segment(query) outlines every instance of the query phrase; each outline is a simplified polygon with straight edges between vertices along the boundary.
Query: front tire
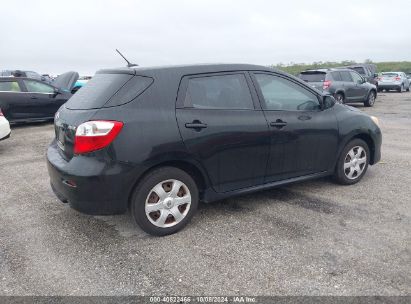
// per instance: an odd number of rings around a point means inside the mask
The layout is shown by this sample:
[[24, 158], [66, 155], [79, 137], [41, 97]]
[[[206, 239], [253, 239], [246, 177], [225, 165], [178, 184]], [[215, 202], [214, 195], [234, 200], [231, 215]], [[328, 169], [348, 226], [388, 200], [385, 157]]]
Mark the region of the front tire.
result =
[[185, 172], [177, 168], [171, 167], [162, 167], [154, 170], [145, 176], [135, 189], [132, 197], [131, 206], [131, 212], [137, 224], [146, 232], [152, 235], [159, 236], [170, 235], [182, 229], [191, 219], [197, 210], [199, 197], [197, 186], [192, 177]]
[[364, 102], [364, 106], [368, 107], [372, 107], [374, 105], [376, 97], [376, 93], [374, 91], [370, 91], [368, 95], [366, 100]]
[[363, 140], [359, 139], [354, 139], [347, 144], [341, 153], [337, 163], [334, 175], [335, 180], [339, 183], [343, 185], [351, 185], [356, 183], [360, 181], [366, 172], [368, 167], [370, 157], [369, 148], [367, 144]]

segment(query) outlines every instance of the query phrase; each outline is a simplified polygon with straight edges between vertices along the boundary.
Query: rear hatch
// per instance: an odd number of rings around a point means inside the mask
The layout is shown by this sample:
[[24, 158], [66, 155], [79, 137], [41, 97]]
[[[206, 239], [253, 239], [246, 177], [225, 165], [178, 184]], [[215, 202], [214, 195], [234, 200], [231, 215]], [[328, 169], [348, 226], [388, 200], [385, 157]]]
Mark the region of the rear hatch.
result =
[[381, 77], [379, 81], [382, 83], [394, 83], [398, 81], [396, 78], [399, 78], [399, 75], [396, 73], [382, 73]]
[[323, 86], [324, 82], [326, 79], [326, 72], [318, 71], [306, 71], [299, 74], [299, 78], [303, 80], [313, 87], [321, 91], [323, 90]]
[[62, 106], [55, 116], [55, 133], [57, 144], [62, 155], [66, 160], [70, 160], [74, 155], [75, 134], [78, 126], [87, 121], [91, 121], [100, 108], [107, 108], [121, 106], [133, 100], [150, 86], [154, 82], [152, 78], [134, 75], [134, 70], [129, 69], [127, 70], [114, 72], [108, 71], [103, 71], [96, 74], [88, 83], [88, 84], [71, 97], [66, 104]]

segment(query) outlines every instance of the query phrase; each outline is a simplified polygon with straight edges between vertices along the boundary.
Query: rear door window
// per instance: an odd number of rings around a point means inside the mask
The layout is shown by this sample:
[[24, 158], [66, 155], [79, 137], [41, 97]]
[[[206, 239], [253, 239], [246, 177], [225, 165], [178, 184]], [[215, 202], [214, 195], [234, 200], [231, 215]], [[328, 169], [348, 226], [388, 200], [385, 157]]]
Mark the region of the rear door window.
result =
[[104, 107], [116, 106], [127, 103], [135, 98], [151, 85], [154, 79], [147, 77], [139, 76], [135, 76], [127, 74], [96, 74], [91, 80], [74, 95], [69, 100], [66, 104], [66, 107], [70, 109], [92, 109]]
[[326, 73], [322, 73], [316, 72], [312, 73], [308, 72], [304, 72], [299, 75], [299, 78], [307, 82], [324, 82], [326, 77]]
[[0, 82], [0, 91], [7, 92], [21, 92], [20, 86], [19, 85], [17, 81], [4, 81]]
[[331, 72], [331, 76], [334, 81], [342, 81], [342, 78], [340, 72], [336, 71], [337, 72]]
[[245, 76], [242, 74], [227, 74], [225, 75], [221, 75], [198, 77], [190, 78], [188, 81], [188, 85], [184, 105], [186, 107], [190, 107], [200, 109], [254, 109], [254, 107], [251, 95]]
[[340, 76], [341, 74], [342, 81], [349, 82], [353, 82], [353, 80], [350, 74], [350, 72], [346, 71], [340, 71]]

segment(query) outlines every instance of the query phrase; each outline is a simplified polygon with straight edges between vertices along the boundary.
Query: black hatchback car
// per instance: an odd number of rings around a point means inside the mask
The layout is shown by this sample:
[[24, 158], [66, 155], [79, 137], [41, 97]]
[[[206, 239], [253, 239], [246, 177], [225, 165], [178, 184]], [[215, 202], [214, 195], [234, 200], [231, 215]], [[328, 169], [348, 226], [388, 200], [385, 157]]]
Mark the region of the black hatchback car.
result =
[[377, 119], [351, 107], [335, 103], [334, 97], [320, 93], [299, 79], [279, 71], [261, 66], [233, 64], [229, 65], [201, 65], [147, 68], [122, 68], [99, 71], [87, 85], [70, 99], [57, 113], [55, 119], [55, 139], [48, 148], [47, 155], [51, 185], [57, 197], [79, 211], [90, 214], [119, 214], [130, 208], [137, 223], [147, 232], [154, 235], [172, 234], [185, 226], [195, 212], [199, 201], [208, 202], [299, 181], [330, 175], [343, 184], [354, 184], [364, 176], [368, 166], [377, 163], [380, 158], [381, 135]]

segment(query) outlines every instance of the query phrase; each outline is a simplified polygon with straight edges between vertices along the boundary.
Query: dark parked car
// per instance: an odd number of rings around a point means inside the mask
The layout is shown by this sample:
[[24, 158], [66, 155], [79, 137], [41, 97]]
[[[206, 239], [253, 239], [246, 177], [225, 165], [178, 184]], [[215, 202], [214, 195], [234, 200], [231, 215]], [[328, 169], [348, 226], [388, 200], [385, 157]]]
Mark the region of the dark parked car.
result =
[[358, 73], [365, 79], [370, 83], [376, 85], [377, 89], [378, 87], [378, 74], [376, 73], [376, 69], [375, 65], [365, 64], [357, 64], [359, 65], [355, 65], [344, 67], [350, 69], [351, 69], [357, 72]]
[[33, 71], [17, 70], [4, 70], [0, 72], [0, 76], [5, 77], [12, 77], [10, 76], [17, 77], [22, 77], [34, 79], [41, 81], [47, 82], [51, 82], [45, 76]]
[[148, 68], [125, 68], [101, 70], [58, 111], [55, 120], [55, 138], [48, 148], [47, 155], [51, 185], [57, 197], [79, 211], [90, 214], [110, 214], [123, 213], [130, 207], [136, 221], [146, 232], [156, 235], [172, 234], [185, 226], [196, 211], [199, 201], [208, 202], [304, 180], [332, 175], [341, 183], [347, 185], [357, 183], [364, 175], [368, 166], [380, 161], [381, 134], [376, 118], [349, 106], [337, 104], [332, 96], [322, 94], [297, 78], [276, 70], [261, 66], [235, 64], [231, 65], [202, 65]]
[[338, 103], [343, 103], [362, 102], [365, 106], [370, 107], [374, 105], [377, 94], [377, 90], [376, 86], [368, 82], [360, 75], [356, 72], [350, 69], [328, 69], [308, 70], [299, 74], [299, 78], [310, 84], [312, 86], [321, 91], [328, 92], [333, 95]]
[[54, 86], [38, 80], [22, 77], [0, 77], [0, 106], [4, 115], [11, 123], [22, 122], [40, 121], [52, 119], [59, 108], [72, 96], [71, 89], [76, 80], [76, 73], [68, 72], [54, 82]]

